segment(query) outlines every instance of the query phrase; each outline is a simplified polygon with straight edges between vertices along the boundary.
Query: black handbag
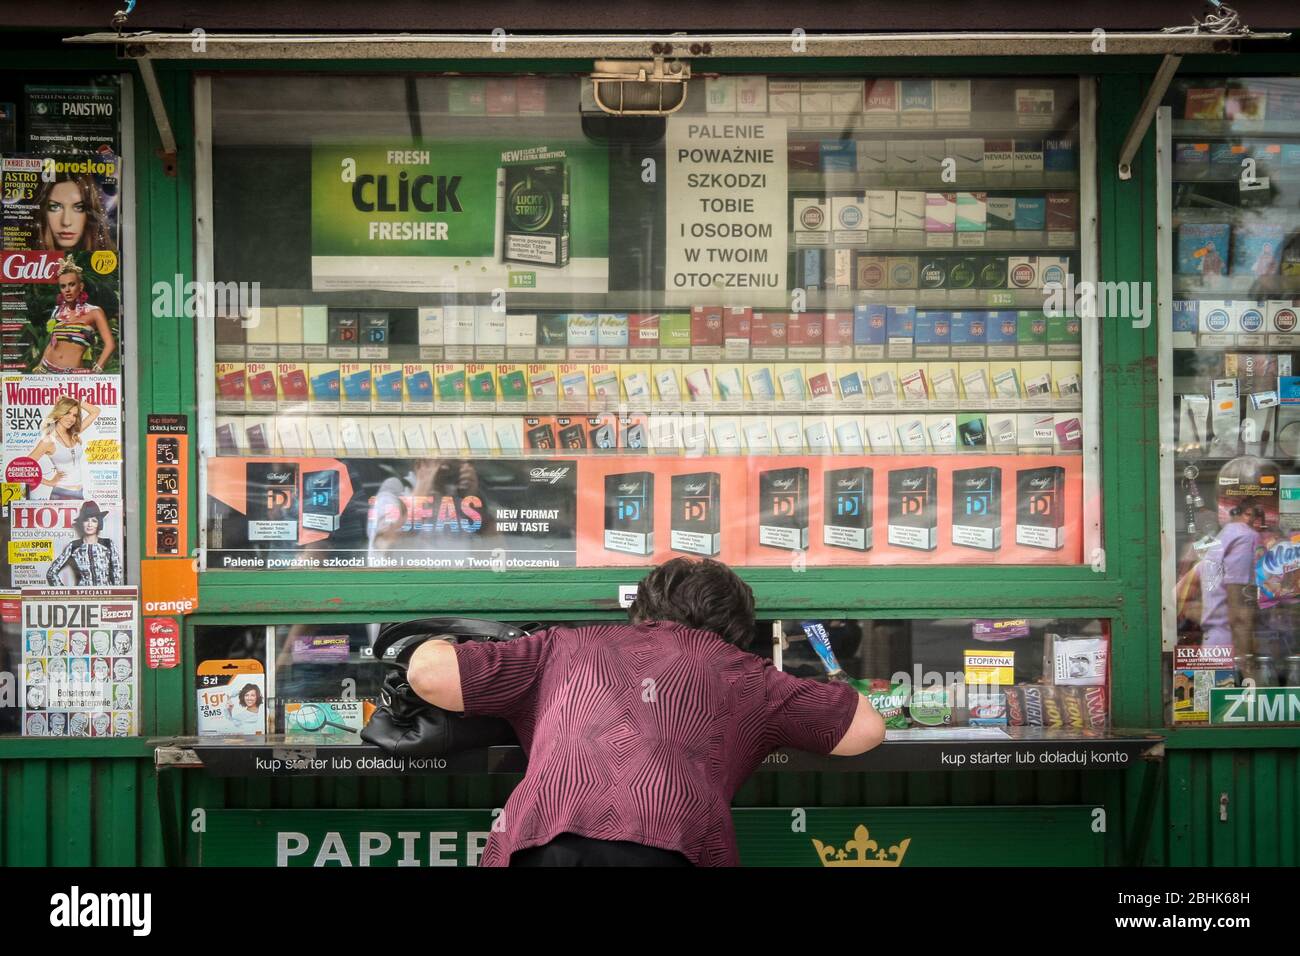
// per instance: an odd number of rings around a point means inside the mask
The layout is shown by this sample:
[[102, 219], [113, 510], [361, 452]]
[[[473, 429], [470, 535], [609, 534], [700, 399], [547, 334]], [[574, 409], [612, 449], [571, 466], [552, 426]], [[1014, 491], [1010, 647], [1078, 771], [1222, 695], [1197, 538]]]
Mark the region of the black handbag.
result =
[[380, 631], [372, 651], [386, 671], [377, 707], [361, 734], [361, 739], [395, 756], [432, 757], [497, 745], [519, 744], [514, 730], [505, 719], [494, 717], [468, 717], [433, 706], [414, 693], [407, 678], [407, 665], [416, 648], [428, 640], [450, 640], [457, 643], [467, 640], [506, 641], [526, 636], [526, 630], [495, 621], [465, 618], [428, 618], [389, 625]]

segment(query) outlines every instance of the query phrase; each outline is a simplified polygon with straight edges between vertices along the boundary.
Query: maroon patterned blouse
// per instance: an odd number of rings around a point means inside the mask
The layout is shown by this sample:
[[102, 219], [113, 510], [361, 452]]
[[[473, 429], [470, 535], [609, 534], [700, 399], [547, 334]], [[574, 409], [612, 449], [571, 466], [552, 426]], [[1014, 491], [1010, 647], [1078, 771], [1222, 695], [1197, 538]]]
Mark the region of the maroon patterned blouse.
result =
[[858, 696], [851, 686], [796, 678], [706, 632], [670, 623], [652, 622], [639, 625], [609, 624], [572, 628], [558, 627], [512, 642], [458, 644], [456, 648], [466, 714], [507, 717], [529, 758], [525, 777], [509, 798], [484, 849], [481, 866], [507, 866], [512, 852], [546, 843], [564, 831], [593, 839], [630, 841], [683, 853], [696, 865], [736, 865], [739, 861], [729, 804], [735, 792], [771, 751], [785, 745], [825, 755], [840, 742], [854, 718]]

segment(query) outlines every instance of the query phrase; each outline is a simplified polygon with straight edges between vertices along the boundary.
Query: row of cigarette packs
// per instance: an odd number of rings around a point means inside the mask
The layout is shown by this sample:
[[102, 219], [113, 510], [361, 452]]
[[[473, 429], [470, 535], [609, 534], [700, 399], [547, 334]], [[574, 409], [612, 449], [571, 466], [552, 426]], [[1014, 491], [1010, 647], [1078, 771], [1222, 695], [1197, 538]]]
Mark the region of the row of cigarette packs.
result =
[[1213, 141], [1177, 140], [1174, 144], [1174, 161], [1176, 168], [1176, 178], [1199, 178], [1207, 176], [1239, 177], [1243, 171], [1243, 159], [1254, 159], [1256, 175], [1292, 175], [1300, 169], [1300, 143], [1262, 140], [1253, 141], [1234, 138]]
[[1082, 450], [1082, 428], [1078, 413], [976, 413], [869, 415], [652, 415], [605, 412], [591, 415], [533, 415], [446, 417], [402, 416], [216, 416], [216, 454], [229, 456], [300, 455], [374, 457], [423, 457], [431, 455], [525, 455], [590, 451], [648, 452], [678, 455], [845, 454], [1070, 453]]
[[1208, 336], [1274, 334], [1288, 335], [1300, 332], [1300, 311], [1294, 301], [1281, 299], [1261, 301], [1243, 300], [1176, 299], [1173, 303], [1172, 315], [1173, 347], [1195, 347], [1198, 343], [1196, 336]]
[[833, 115], [848, 121], [857, 117], [861, 126], [876, 127], [923, 125], [969, 125], [971, 112], [991, 113], [996, 112], [1014, 113], [1026, 127], [1050, 125], [1056, 108], [1054, 88], [1016, 88], [1005, 83], [951, 78], [791, 79], [761, 76], [707, 77], [705, 84], [705, 112], [710, 113], [763, 114], [807, 119]]
[[[783, 358], [786, 350], [878, 345], [916, 339], [918, 344], [967, 345], [1034, 343], [1078, 344], [1081, 325], [1076, 317], [1044, 316], [1042, 311], [919, 309], [915, 306], [870, 304], [843, 311], [761, 311], [739, 306], [694, 306], [690, 312], [644, 313], [505, 313], [486, 306], [419, 307], [413, 331], [393, 327], [389, 311], [343, 311], [314, 305], [254, 308], [246, 317], [219, 317], [216, 328], [217, 358], [222, 358], [222, 347], [315, 347], [322, 359], [329, 348], [365, 349], [404, 345], [447, 349], [447, 358], [474, 359], [474, 349], [530, 349], [544, 359], [598, 359], [601, 350], [627, 350], [631, 356], [689, 356], [692, 349], [716, 349], [730, 357]], [[976, 283], [984, 257], [996, 259], [1004, 288], [1013, 276], [1018, 288], [1038, 288], [1046, 281], [1065, 281], [1069, 261], [1058, 257], [1008, 257], [909, 256], [863, 257], [858, 260], [858, 288], [961, 288], [967, 272]], [[457, 348], [469, 354], [451, 354]]]
[[947, 255], [881, 255], [876, 252], [845, 248], [827, 249], [812, 247], [799, 249], [796, 255], [795, 286], [811, 291], [851, 292], [857, 290], [918, 290], [1015, 289], [1038, 290], [1052, 285], [1066, 286], [1072, 273], [1069, 256], [1013, 255]]
[[[1003, 469], [994, 466], [953, 471], [951, 488], [941, 490], [937, 468], [930, 467], [892, 469], [883, 476], [887, 489], [886, 544], [930, 552], [939, 546], [941, 514], [948, 518], [951, 544], [994, 552], [1002, 547]], [[810, 545], [810, 474], [808, 468], [792, 467], [758, 472], [758, 544], [768, 547], [800, 551]], [[874, 547], [874, 469], [867, 466], [825, 471], [822, 492], [822, 543], [863, 552]], [[706, 556], [718, 555], [722, 547], [722, 481], [718, 472], [703, 472], [671, 476], [670, 547], [674, 550]], [[604, 543], [606, 550], [642, 555], [654, 553], [655, 475], [647, 470], [605, 476]], [[1016, 544], [1055, 550], [1065, 546], [1066, 530], [1064, 469], [1053, 466], [1015, 471]], [[950, 493], [951, 512], [940, 504], [945, 492]]]
[[828, 362], [615, 364], [611, 363], [216, 363], [216, 410], [223, 412], [314, 412], [545, 411], [564, 406], [572, 411], [623, 406], [637, 410], [794, 410], [819, 407], [882, 408], [911, 402], [952, 408], [959, 403], [1013, 407], [1020, 403], [1076, 406], [1081, 398], [1081, 362], [1069, 360], [1010, 361]]
[[1041, 139], [1037, 138], [993, 139], [964, 137], [960, 138], [901, 139], [897, 140], [858, 139], [791, 140], [788, 149], [790, 173], [848, 173], [870, 175], [900, 184], [940, 179], [946, 168], [955, 174], [957, 183], [981, 179], [984, 185], [1005, 185], [1018, 179], [1068, 183], [1078, 170], [1077, 144], [1073, 138]]
[[1077, 192], [1049, 192], [1044, 195], [997, 195], [982, 191], [934, 192], [882, 189], [792, 199], [792, 221], [797, 245], [856, 245], [875, 242], [881, 234], [901, 240], [911, 236], [916, 245], [935, 241], [938, 234], [964, 234], [958, 244], [992, 232], [1014, 242], [1017, 233], [1033, 233], [1041, 239], [1042, 232], [1066, 234], [1061, 244], [1071, 245], [1079, 224], [1079, 198]]

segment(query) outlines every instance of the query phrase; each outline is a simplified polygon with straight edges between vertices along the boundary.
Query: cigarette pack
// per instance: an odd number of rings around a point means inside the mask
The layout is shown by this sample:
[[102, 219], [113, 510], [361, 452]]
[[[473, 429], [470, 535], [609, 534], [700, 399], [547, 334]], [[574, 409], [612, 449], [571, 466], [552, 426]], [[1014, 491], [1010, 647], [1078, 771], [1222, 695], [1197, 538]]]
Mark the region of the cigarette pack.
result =
[[552, 153], [544, 161], [512, 163], [505, 165], [504, 194], [497, 200], [504, 203], [504, 225], [501, 254], [503, 261], [535, 265], [564, 266], [568, 264], [570, 253], [570, 173], [564, 152]]
[[1066, 535], [1064, 469], [1058, 465], [1040, 468], [1017, 471], [1016, 544], [1057, 551], [1064, 546]]
[[[216, 402], [217, 410], [223, 412], [241, 412], [245, 410], [247, 383], [244, 363], [216, 363], [215, 372], [217, 393]], [[336, 383], [335, 402], [337, 402], [337, 381]]]
[[831, 199], [831, 207], [833, 222], [833, 241], [837, 244], [853, 244], [866, 242], [869, 228], [869, 218], [867, 201], [863, 194], [834, 195]]
[[986, 230], [992, 232], [1008, 232], [1015, 229], [1016, 197], [991, 196], [987, 198], [986, 209]]
[[823, 499], [822, 542], [835, 548], [844, 548], [856, 551], [865, 551], [871, 548], [871, 468], [838, 468], [826, 472]]
[[937, 470], [931, 466], [890, 471], [888, 477], [888, 509], [887, 542], [895, 546], [928, 551], [937, 547]]
[[918, 190], [900, 190], [895, 193], [895, 228], [900, 231], [910, 231], [921, 232], [925, 230], [926, 201], [926, 193]]
[[794, 550], [806, 550], [809, 544], [808, 504], [809, 488], [809, 472], [807, 468], [798, 467], [759, 472], [759, 545]]
[[929, 233], [955, 233], [956, 221], [957, 202], [955, 193], [948, 193], [926, 192], [926, 208], [925, 231]]
[[952, 544], [990, 551], [998, 550], [1001, 546], [1001, 469], [996, 467], [985, 467], [953, 471]]
[[372, 384], [371, 391], [371, 411], [402, 411], [403, 393], [403, 372], [401, 364], [389, 363], [373, 363], [371, 367]]
[[605, 505], [604, 546], [606, 550], [644, 556], [652, 554], [654, 549], [653, 504], [654, 475], [650, 472], [633, 472], [605, 476]]
[[681, 475], [674, 475], [671, 479], [670, 549], [676, 551], [710, 557], [719, 553], [721, 549], [720, 510], [721, 476], [713, 471]]

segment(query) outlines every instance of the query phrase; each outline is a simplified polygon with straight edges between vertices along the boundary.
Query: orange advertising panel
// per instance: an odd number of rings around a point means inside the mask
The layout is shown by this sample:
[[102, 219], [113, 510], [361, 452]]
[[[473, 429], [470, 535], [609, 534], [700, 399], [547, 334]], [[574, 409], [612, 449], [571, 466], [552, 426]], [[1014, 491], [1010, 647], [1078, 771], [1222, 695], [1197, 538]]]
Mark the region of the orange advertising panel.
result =
[[209, 569], [312, 568], [534, 569], [576, 567], [646, 567], [679, 555], [715, 558], [736, 566], [789, 566], [1077, 564], [1082, 562], [1082, 459], [1078, 456], [1020, 455], [657, 456], [652, 454], [590, 455], [539, 459], [223, 458], [209, 463]]

